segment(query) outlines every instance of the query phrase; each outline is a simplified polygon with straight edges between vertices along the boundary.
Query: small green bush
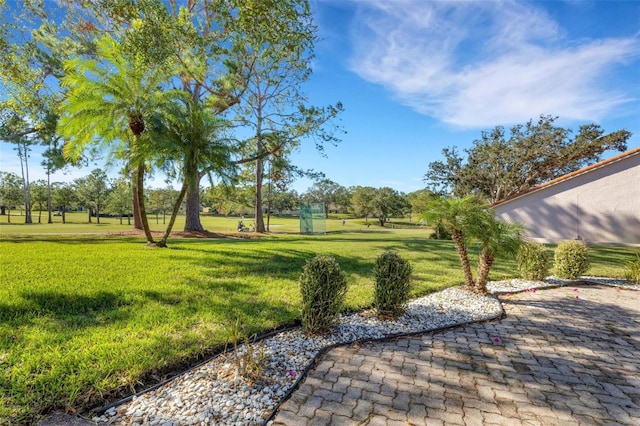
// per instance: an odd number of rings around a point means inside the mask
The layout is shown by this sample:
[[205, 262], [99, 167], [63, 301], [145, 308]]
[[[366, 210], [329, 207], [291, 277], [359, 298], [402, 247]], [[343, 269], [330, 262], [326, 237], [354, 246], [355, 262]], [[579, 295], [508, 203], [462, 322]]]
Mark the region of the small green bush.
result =
[[338, 263], [331, 256], [316, 256], [305, 264], [300, 279], [302, 302], [302, 324], [305, 331], [310, 334], [316, 334], [328, 331], [340, 312], [344, 301], [347, 289], [346, 275], [342, 272]]
[[555, 262], [554, 266], [555, 274], [557, 277], [565, 279], [575, 279], [584, 274], [589, 268], [588, 247], [584, 242], [576, 241], [566, 241], [558, 244], [556, 249], [554, 258]]
[[399, 256], [398, 254], [392, 251], [386, 251], [377, 258], [374, 270], [375, 283], [374, 300], [374, 306], [377, 311], [379, 316], [394, 318], [403, 313], [405, 305], [409, 297], [410, 285], [410, 280], [412, 268], [408, 261]]
[[537, 243], [525, 243], [520, 245], [517, 255], [517, 262], [519, 274], [521, 278], [531, 280], [543, 280], [548, 274], [550, 266], [550, 255], [545, 245]]
[[627, 262], [625, 265], [625, 271], [624, 275], [626, 280], [640, 285], [640, 253], [636, 253], [636, 260]]

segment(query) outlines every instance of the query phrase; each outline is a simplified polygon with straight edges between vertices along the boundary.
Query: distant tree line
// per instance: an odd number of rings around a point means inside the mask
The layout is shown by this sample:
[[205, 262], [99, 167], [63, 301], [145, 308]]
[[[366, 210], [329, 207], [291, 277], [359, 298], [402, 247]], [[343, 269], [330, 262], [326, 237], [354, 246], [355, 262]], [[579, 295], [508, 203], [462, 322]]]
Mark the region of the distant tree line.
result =
[[[3, 215], [8, 215], [11, 223], [11, 213], [19, 209], [21, 219], [26, 220], [26, 210], [37, 212], [36, 223], [43, 223], [43, 213], [59, 214], [64, 224], [66, 212], [79, 208], [87, 211], [87, 221], [100, 223], [100, 216], [115, 216], [130, 223], [133, 216], [132, 189], [130, 181], [123, 178], [109, 179], [103, 170], [97, 168], [88, 175], [67, 183], [55, 182], [50, 185], [51, 194], [49, 202], [47, 181], [38, 180], [30, 184], [31, 196], [26, 202], [21, 178], [17, 174], [0, 172], [0, 203]], [[273, 214], [280, 216], [299, 212], [300, 205], [312, 203], [324, 203], [327, 217], [330, 213], [356, 216], [365, 220], [374, 219], [382, 227], [392, 218], [417, 218], [422, 212], [426, 204], [433, 196], [429, 190], [422, 190], [406, 194], [387, 187], [380, 188], [356, 186], [345, 187], [328, 179], [320, 179], [305, 192], [301, 193], [291, 189], [269, 186], [259, 210], [268, 218]], [[255, 189], [251, 181], [243, 185], [229, 185], [221, 183], [201, 188], [199, 210], [222, 215], [253, 215], [255, 211]], [[179, 196], [179, 191], [172, 188], [146, 190], [147, 216], [165, 224]], [[179, 207], [182, 214], [186, 214], [186, 202]]]

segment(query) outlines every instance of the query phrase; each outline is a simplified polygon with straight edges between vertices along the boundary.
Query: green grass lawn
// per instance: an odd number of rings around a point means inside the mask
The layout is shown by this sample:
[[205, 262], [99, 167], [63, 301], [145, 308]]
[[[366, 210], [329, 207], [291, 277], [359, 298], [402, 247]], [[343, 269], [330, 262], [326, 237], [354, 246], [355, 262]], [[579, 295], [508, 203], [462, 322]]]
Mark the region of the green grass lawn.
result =
[[[413, 296], [420, 295], [462, 282], [456, 252], [451, 242], [428, 240], [429, 229], [411, 228], [409, 223], [390, 229], [348, 218], [344, 226], [337, 217], [327, 221], [327, 236], [300, 236], [298, 219], [271, 218], [272, 234], [255, 238], [169, 239], [169, 249], [145, 248], [143, 237], [111, 236], [95, 234], [131, 230], [130, 226], [118, 224], [116, 219], [103, 220], [104, 224], [86, 224], [86, 214], [71, 214], [68, 224], [19, 224], [16, 215], [12, 224], [0, 223], [0, 423], [33, 421], [39, 413], [54, 408], [72, 408], [85, 410], [148, 385], [171, 371], [179, 371], [211, 354], [228, 340], [229, 327], [237, 317], [250, 335], [292, 323], [300, 316], [298, 279], [305, 261], [317, 254], [333, 255], [348, 275], [349, 289], [345, 309], [356, 310], [371, 306], [373, 290], [372, 269], [376, 256], [386, 249], [395, 249], [414, 266]], [[593, 247], [591, 275], [623, 276], [623, 263], [633, 259], [634, 249], [618, 247]], [[212, 232], [234, 234], [238, 218], [203, 217], [203, 225]], [[498, 260], [493, 270], [492, 279], [515, 276], [514, 260]], [[160, 224], [150, 221], [154, 230], [163, 229], [161, 217]]]

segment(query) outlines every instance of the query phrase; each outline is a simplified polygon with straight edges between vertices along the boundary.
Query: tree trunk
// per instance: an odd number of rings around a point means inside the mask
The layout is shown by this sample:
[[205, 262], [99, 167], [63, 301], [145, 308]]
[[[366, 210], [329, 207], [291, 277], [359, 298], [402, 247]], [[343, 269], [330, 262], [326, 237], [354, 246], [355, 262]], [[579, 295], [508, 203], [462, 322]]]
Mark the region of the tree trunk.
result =
[[268, 186], [267, 207], [267, 214], [266, 231], [270, 233], [270, 220], [272, 205], [272, 185], [270, 181]]
[[88, 223], [92, 223], [92, 209], [90, 208], [88, 208]]
[[[261, 233], [265, 233], [265, 227], [262, 206], [262, 190], [263, 176], [264, 164], [262, 159], [256, 160], [255, 201], [255, 232]], [[258, 141], [258, 153], [262, 148], [262, 144]]]
[[156, 244], [160, 247], [167, 247], [167, 241], [170, 235], [171, 231], [173, 227], [182, 202], [186, 193], [188, 188], [188, 184], [186, 180], [183, 183], [181, 190], [173, 208], [169, 223], [161, 240]]
[[[25, 207], [25, 224], [32, 224], [31, 212], [30, 191], [29, 185], [28, 164], [28, 154], [26, 142], [22, 148], [20, 143], [18, 143], [18, 155], [20, 159], [21, 171], [23, 182], [24, 199]], [[26, 175], [24, 174], [26, 169]]]
[[100, 208], [99, 203], [96, 207], [96, 220], [97, 224], [100, 224]]
[[266, 215], [267, 217], [266, 222], [266, 226], [265, 228], [266, 232], [270, 232], [270, 219], [272, 207], [272, 170], [272, 166], [269, 162], [269, 169], [268, 173], [269, 179], [267, 189], [267, 208]]
[[50, 168], [48, 168], [47, 171], [47, 202], [48, 218], [48, 222], [49, 224], [53, 223], [52, 216], [51, 194], [50, 173]]
[[452, 233], [452, 240], [454, 241], [459, 257], [462, 266], [466, 287], [471, 290], [474, 289], [474, 282], [472, 273], [468, 257], [468, 253], [465, 245], [463, 235], [460, 231], [454, 230]]
[[25, 197], [26, 203], [26, 212], [25, 223], [32, 224], [32, 205], [31, 201], [30, 182], [29, 172], [28, 165], [28, 152], [25, 144], [25, 170], [26, 176], [25, 185], [26, 199]]
[[495, 259], [493, 255], [488, 251], [483, 249], [480, 254], [477, 273], [477, 278], [475, 287], [475, 291], [480, 294], [487, 294], [487, 286], [488, 276], [493, 263]]
[[[198, 174], [194, 182], [189, 182], [186, 192], [186, 214], [184, 230], [187, 231], [192, 231], [203, 232], [204, 230], [200, 220], [199, 209], [200, 211], [199, 187], [200, 177]], [[184, 179], [187, 179], [186, 174]]]
[[151, 233], [147, 218], [144, 197], [144, 175], [145, 167], [143, 163], [137, 167], [136, 180], [136, 189], [139, 218], [142, 224], [146, 239], [148, 244], [153, 244], [154, 242], [153, 237]]
[[186, 194], [186, 203], [185, 222], [184, 231], [190, 231], [203, 232], [204, 230], [200, 220], [200, 198], [199, 187], [201, 178], [205, 175], [199, 171], [198, 164], [198, 159], [196, 153], [192, 152], [188, 152], [185, 158], [183, 169], [183, 178], [187, 185]]
[[143, 226], [139, 210], [138, 198], [137, 187], [137, 177], [138, 173], [135, 169], [132, 173], [132, 179], [133, 183], [132, 188], [133, 200], [133, 204], [134, 229], [142, 230]]

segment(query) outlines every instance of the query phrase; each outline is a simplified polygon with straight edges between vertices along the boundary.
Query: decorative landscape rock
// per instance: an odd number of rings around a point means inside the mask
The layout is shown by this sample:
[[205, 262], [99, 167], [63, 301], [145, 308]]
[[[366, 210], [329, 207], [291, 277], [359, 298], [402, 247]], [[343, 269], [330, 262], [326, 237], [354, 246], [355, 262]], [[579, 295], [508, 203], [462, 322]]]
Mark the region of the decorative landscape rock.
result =
[[[450, 288], [409, 302], [405, 313], [393, 321], [380, 321], [374, 311], [365, 311], [350, 315], [342, 315], [329, 334], [310, 336], [299, 329], [282, 332], [246, 347], [241, 347], [238, 352], [240, 356], [246, 350], [263, 350], [266, 356], [264, 367], [264, 380], [251, 383], [235, 376], [233, 353], [221, 355], [198, 367], [151, 391], [135, 396], [132, 400], [110, 409], [93, 420], [99, 424], [154, 425], [189, 425], [200, 424], [233, 425], [261, 425], [278, 406], [323, 348], [338, 344], [344, 344], [360, 340], [380, 339], [400, 334], [418, 333], [446, 327], [497, 318], [504, 313], [501, 304], [495, 296], [483, 296], [457, 288]], [[552, 277], [543, 282], [515, 279], [489, 283], [488, 289], [492, 292], [508, 293], [552, 286], [575, 285], [576, 281], [556, 279]], [[602, 284], [623, 286], [640, 291], [640, 285], [627, 285], [624, 281], [582, 276], [581, 280]]]
[[261, 425], [270, 415], [323, 348], [338, 344], [344, 344], [360, 340], [378, 339], [399, 334], [416, 333], [459, 324], [495, 318], [503, 314], [500, 302], [493, 296], [482, 296], [456, 288], [450, 288], [410, 302], [405, 313], [393, 321], [380, 321], [374, 311], [366, 311], [351, 315], [342, 315], [329, 333], [317, 336], [309, 336], [299, 329], [279, 333], [251, 345], [250, 350], [263, 350], [266, 356], [264, 368], [265, 379], [259, 382], [250, 383], [241, 378], [235, 378], [233, 353], [222, 355], [178, 377], [161, 387], [139, 395], [117, 407], [113, 407], [94, 419], [98, 424], [118, 424], [191, 425], [200, 423], [226, 425]]

